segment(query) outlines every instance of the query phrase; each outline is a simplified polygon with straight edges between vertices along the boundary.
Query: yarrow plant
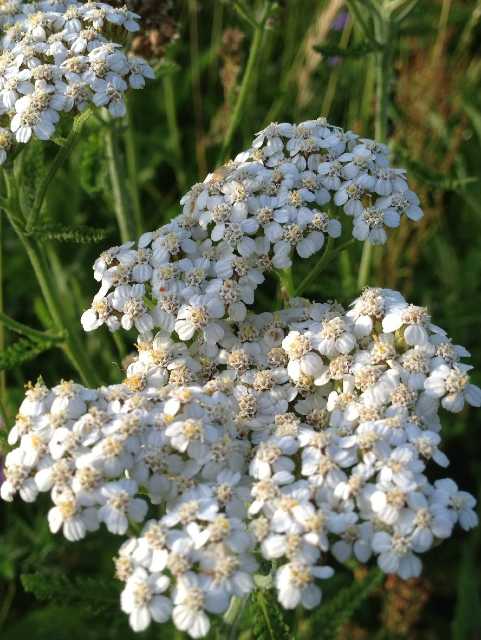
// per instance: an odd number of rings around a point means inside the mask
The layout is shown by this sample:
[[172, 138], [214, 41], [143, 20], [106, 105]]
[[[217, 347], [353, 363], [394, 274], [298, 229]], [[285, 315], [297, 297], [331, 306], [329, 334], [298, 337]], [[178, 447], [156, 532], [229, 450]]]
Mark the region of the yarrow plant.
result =
[[196, 638], [208, 634], [211, 614], [225, 614], [234, 598], [244, 598], [254, 589], [262, 561], [272, 562], [272, 578], [279, 602], [285, 609], [318, 607], [322, 596], [322, 582], [335, 574], [335, 564], [354, 558], [362, 564], [374, 558], [382, 571], [406, 579], [421, 575], [423, 554], [453, 533], [456, 524], [467, 530], [476, 526], [475, 499], [449, 478], [430, 480], [432, 467], [446, 468], [450, 462], [442, 449], [440, 410], [460, 412], [465, 404], [481, 406], [481, 390], [469, 381], [468, 352], [432, 322], [427, 309], [407, 303], [399, 292], [368, 287], [346, 310], [336, 302], [313, 302], [294, 296], [283, 310], [254, 314], [250, 308], [267, 272], [289, 268], [295, 254], [304, 259], [320, 251], [327, 237], [338, 238], [350, 218], [354, 239], [385, 242], [387, 228], [399, 226], [401, 215], [416, 221], [422, 214], [416, 195], [408, 187], [403, 170], [391, 169], [386, 147], [331, 126], [321, 119], [300, 124], [272, 124], [255, 137], [252, 147], [193, 187], [181, 200], [182, 212], [170, 223], [138, 240], [104, 252], [93, 267], [101, 288], [81, 322], [88, 332], [106, 323], [111, 331], [136, 328], [138, 355], [130, 361], [124, 383], [91, 389], [67, 380], [49, 390], [41, 381], [28, 389], [8, 441], [14, 448], [6, 457], [2, 499], [9, 501], [17, 494], [28, 503], [46, 491], [53, 501], [48, 517], [50, 529], [75, 542], [101, 526], [125, 538], [115, 559], [116, 577], [124, 583], [120, 604], [135, 632], [171, 619], [178, 628]]
[[[467, 531], [478, 525], [474, 497], [459, 488], [453, 479], [438, 477], [450, 462], [442, 447], [441, 414], [481, 406], [481, 389], [470, 382], [467, 351], [432, 322], [428, 309], [408, 303], [397, 290], [365, 287], [352, 304], [304, 299], [304, 285], [284, 288], [284, 308], [255, 313], [256, 290], [268, 279], [279, 277], [283, 283], [296, 261], [321, 254], [309, 278], [314, 277], [338, 241], [337, 253], [352, 243], [385, 244], [389, 230], [423, 217], [418, 196], [409, 188], [405, 170], [392, 167], [387, 146], [332, 125], [322, 117], [298, 124], [273, 123], [257, 134], [249, 148], [215, 170], [182, 197], [179, 214], [163, 227], [103, 252], [94, 264], [94, 277], [101, 287], [80, 321], [85, 330], [135, 331], [137, 355], [130, 357], [122, 383], [97, 387], [66, 380], [49, 389], [41, 379], [28, 386], [9, 436], [0, 494], [3, 500], [34, 502], [41, 493], [49, 494], [48, 528], [74, 543], [103, 527], [122, 539], [115, 560], [115, 576], [123, 585], [119, 604], [135, 632], [169, 621], [195, 639], [206, 636], [213, 620], [268, 583], [283, 609], [316, 609], [321, 603], [323, 581], [331, 579], [340, 564], [374, 562], [382, 572], [405, 580], [421, 576], [423, 554], [453, 535], [456, 525]], [[47, 0], [33, 3], [11, 0], [0, 5], [3, 51], [0, 64], [0, 164], [15, 144], [53, 137], [61, 113], [105, 106], [114, 118], [125, 115], [124, 95], [129, 87], [139, 89], [155, 74], [146, 62], [129, 54], [123, 36], [138, 29], [136, 13], [95, 1]], [[46, 285], [39, 260], [13, 206], [11, 196], [5, 208], [29, 252], [40, 283]], [[77, 344], [69, 346], [72, 362], [82, 364]], [[62, 312], [48, 290], [52, 317]]]

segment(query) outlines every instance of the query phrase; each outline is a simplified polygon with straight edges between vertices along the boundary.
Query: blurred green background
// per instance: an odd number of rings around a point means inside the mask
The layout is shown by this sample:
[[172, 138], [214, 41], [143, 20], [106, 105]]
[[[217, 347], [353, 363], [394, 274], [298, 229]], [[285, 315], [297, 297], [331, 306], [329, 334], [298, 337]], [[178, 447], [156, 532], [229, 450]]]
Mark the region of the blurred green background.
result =
[[[391, 234], [386, 246], [374, 252], [369, 284], [399, 289], [412, 303], [429, 306], [434, 322], [472, 353], [474, 366], [481, 367], [481, 55], [481, 2], [474, 0], [418, 0], [402, 24], [390, 34], [392, 82], [388, 88], [388, 138], [397, 165], [407, 168], [411, 186], [419, 194], [426, 215], [420, 224], [406, 224]], [[154, 50], [158, 79], [129, 98], [130, 128], [121, 123], [116, 129], [118, 161], [126, 169], [123, 184], [130, 199], [132, 232], [157, 228], [178, 213], [181, 193], [214, 169], [232, 118], [253, 39], [252, 28], [231, 1], [210, 0], [132, 1], [146, 16], [149, 31], [133, 43], [147, 56]], [[254, 133], [272, 120], [296, 122], [324, 115], [331, 123], [374, 138], [376, 105], [376, 70], [381, 52], [369, 42], [344, 0], [283, 0], [269, 18], [230, 151], [233, 155], [247, 146]], [[74, 546], [49, 533], [45, 517], [48, 503], [42, 500], [33, 505], [0, 505], [0, 639], [5, 640], [117, 640], [134, 638], [117, 606], [119, 587], [114, 580], [112, 559], [119, 541], [101, 533]], [[480, 531], [459, 534], [425, 557], [424, 577], [404, 582], [392, 577], [377, 586], [336, 633], [326, 628], [326, 612], [289, 614], [279, 625], [286, 638], [304, 638], [470, 640], [481, 638], [480, 565]], [[58, 242], [45, 234], [42, 240], [72, 324], [79, 327], [78, 319], [96, 291], [90, 266], [102, 250], [120, 242], [105, 151], [105, 128], [100, 120], [91, 117], [69, 162], [60, 170], [48, 195], [44, 221], [50, 225], [88, 225], [104, 231], [97, 243]], [[20, 242], [3, 216], [1, 220], [1, 306], [8, 315], [41, 331], [51, 323]], [[12, 424], [27, 381], [42, 375], [48, 385], [76, 376], [60, 349], [37, 354], [32, 349], [19, 367], [13, 355], [19, 337], [4, 328], [0, 332], [1, 402], [8, 426]], [[458, 416], [444, 416], [444, 447], [451, 460], [450, 475], [465, 489], [479, 496], [481, 489], [480, 414], [468, 408]], [[115, 338], [103, 329], [80, 338], [103, 384], [122, 380], [125, 360], [134, 339]], [[310, 297], [348, 302], [356, 295], [361, 246], [354, 246], [305, 292]], [[57, 151], [54, 144], [35, 143], [25, 152], [22, 197], [33, 199], [39, 176]], [[269, 631], [256, 624], [256, 611], [248, 609], [234, 638], [271, 638]], [[326, 591], [326, 602], [353, 580], [351, 571], [341, 569]], [[171, 627], [154, 625], [141, 638], [182, 638]], [[255, 18], [262, 11], [263, 1], [247, 0], [241, 5]], [[295, 266], [294, 277], [298, 282], [312, 267], [316, 260]], [[212, 637], [228, 638], [226, 629], [215, 628]], [[354, 569], [354, 579], [362, 584], [363, 570]], [[366, 21], [370, 13], [357, 2]], [[481, 383], [479, 370], [473, 380]]]

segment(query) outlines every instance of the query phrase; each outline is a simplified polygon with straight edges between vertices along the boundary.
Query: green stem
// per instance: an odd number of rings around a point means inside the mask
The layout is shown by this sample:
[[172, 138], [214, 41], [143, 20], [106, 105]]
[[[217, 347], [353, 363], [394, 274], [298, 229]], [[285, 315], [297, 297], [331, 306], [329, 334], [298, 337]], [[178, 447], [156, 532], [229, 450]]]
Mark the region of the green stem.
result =
[[277, 640], [276, 635], [271, 623], [264, 596], [261, 590], [257, 590], [257, 601], [260, 608], [264, 617], [269, 635], [272, 640]]
[[132, 213], [136, 236], [140, 236], [143, 232], [143, 228], [142, 211], [140, 198], [139, 183], [138, 179], [139, 175], [135, 135], [135, 131], [132, 114], [131, 103], [131, 99], [127, 99], [127, 125], [125, 129], [124, 137], [126, 156], [129, 193], [132, 205]]
[[201, 84], [201, 63], [199, 39], [198, 8], [198, 0], [188, 0], [189, 28], [189, 36], [191, 67], [192, 93], [194, 109], [194, 115], [196, 138], [196, 150], [197, 170], [199, 175], [203, 176], [207, 171], [206, 146], [204, 126], [204, 109], [203, 94]]
[[393, 52], [391, 39], [392, 35], [391, 30], [390, 18], [386, 18], [382, 21], [376, 21], [376, 32], [377, 40], [384, 46], [376, 55], [376, 101], [375, 124], [375, 137], [378, 142], [385, 142], [387, 137], [388, 125], [388, 114], [391, 91], [392, 77]]
[[[336, 89], [342, 66], [340, 65], [330, 74], [321, 109], [322, 115], [327, 118], [328, 116], [336, 94]], [[346, 49], [351, 35], [353, 26], [351, 20], [348, 20], [343, 29], [339, 43], [340, 48]]]
[[[377, 13], [374, 23], [375, 27], [375, 40], [383, 46], [376, 56], [375, 60], [376, 90], [375, 129], [375, 139], [379, 142], [385, 142], [387, 138], [389, 109], [393, 71], [392, 72], [394, 50], [393, 49], [393, 33], [390, 15], [382, 11], [381, 6], [381, 13]], [[369, 241], [365, 241], [363, 248], [358, 278], [358, 288], [362, 290], [369, 282], [370, 278], [373, 249]]]
[[333, 242], [332, 238], [328, 238], [325, 250], [317, 263], [310, 273], [302, 280], [295, 290], [293, 296], [301, 296], [311, 282], [311, 281], [319, 275], [326, 266], [330, 263], [341, 253], [354, 244], [354, 239], [351, 239], [345, 242], [341, 245], [335, 251], [331, 251]]
[[238, 629], [243, 610], [247, 600], [247, 596], [243, 597], [234, 596], [228, 609], [222, 618], [227, 626], [228, 624], [230, 628], [227, 636], [228, 640], [235, 640], [238, 636]]
[[289, 268], [283, 269], [276, 272], [279, 279], [280, 288], [279, 289], [279, 302], [286, 302], [293, 297], [294, 293], [294, 285], [292, 272], [292, 268], [290, 266]]
[[[5, 403], [5, 396], [2, 396], [2, 393], [0, 393], [0, 416], [3, 420], [5, 428], [9, 425], [9, 419], [6, 406]], [[0, 421], [0, 427], [1, 425], [1, 419]]]
[[[2, 317], [4, 309], [3, 282], [4, 278], [3, 269], [3, 214], [0, 210], [0, 321]], [[0, 397], [6, 399], [6, 378], [5, 371], [0, 371]], [[5, 351], [5, 336], [4, 323], [0, 323], [0, 352]]]
[[64, 337], [63, 335], [54, 335], [34, 329], [15, 320], [4, 313], [0, 311], [0, 329], [3, 325], [12, 331], [21, 335], [37, 339], [49, 340], [55, 342], [59, 342], [63, 341]]
[[350, 12], [359, 24], [364, 34], [368, 39], [372, 39], [373, 35], [368, 22], [365, 20], [363, 10], [362, 8], [358, 8], [357, 4], [357, 0], [346, 0], [346, 3]]
[[35, 240], [27, 235], [24, 228], [19, 223], [23, 218], [18, 199], [18, 188], [13, 179], [13, 175], [4, 172], [7, 191], [7, 198], [9, 205], [5, 212], [12, 226], [24, 247], [33, 269], [44, 299], [57, 332], [65, 334], [63, 348], [66, 354], [86, 385], [95, 386], [97, 381], [95, 373], [91, 368], [83, 346], [75, 331], [68, 330], [69, 320], [65, 305], [57, 290], [55, 280], [52, 275], [42, 249]]
[[372, 257], [372, 253], [373, 245], [369, 241], [365, 241], [363, 247], [361, 259], [358, 276], [358, 289], [361, 290], [368, 284], [369, 280], [370, 270]]
[[164, 104], [169, 132], [170, 140], [170, 148], [174, 155], [175, 166], [177, 183], [180, 191], [183, 192], [187, 186], [182, 153], [182, 147], [176, 108], [175, 94], [171, 75], [166, 74], [163, 78], [163, 90]]
[[221, 165], [225, 161], [230, 150], [231, 144], [240, 122], [244, 107], [249, 96], [250, 91], [254, 78], [254, 73], [258, 64], [267, 19], [269, 15], [270, 7], [270, 2], [266, 2], [262, 19], [259, 23], [255, 23], [254, 30], [254, 35], [240, 89], [223, 143], [218, 159], [217, 165]]
[[129, 221], [129, 213], [124, 185], [124, 178], [121, 165], [120, 154], [113, 125], [106, 128], [106, 152], [112, 189], [115, 212], [122, 242], [125, 243], [132, 239], [132, 234]]
[[53, 278], [49, 270], [48, 265], [42, 254], [42, 250], [37, 244], [16, 229], [20, 239], [23, 244], [30, 261], [52, 319], [57, 329], [65, 332], [64, 351], [79, 374], [84, 384], [95, 387], [97, 382], [95, 375], [85, 354], [84, 348], [74, 331], [69, 331], [63, 303], [56, 290]]
[[214, 91], [213, 87], [217, 79], [219, 60], [219, 49], [222, 37], [222, 28], [224, 5], [220, 2], [215, 2], [213, 8], [212, 26], [211, 33], [210, 47], [211, 55], [209, 69], [209, 79], [210, 95]]
[[90, 111], [86, 110], [83, 114], [75, 118], [72, 128], [64, 144], [59, 150], [39, 188], [26, 227], [26, 231], [31, 231], [35, 226], [38, 221], [47, 192], [52, 181], [55, 177], [59, 169], [63, 166], [70, 155], [76, 144], [79, 140], [83, 127], [90, 115]]

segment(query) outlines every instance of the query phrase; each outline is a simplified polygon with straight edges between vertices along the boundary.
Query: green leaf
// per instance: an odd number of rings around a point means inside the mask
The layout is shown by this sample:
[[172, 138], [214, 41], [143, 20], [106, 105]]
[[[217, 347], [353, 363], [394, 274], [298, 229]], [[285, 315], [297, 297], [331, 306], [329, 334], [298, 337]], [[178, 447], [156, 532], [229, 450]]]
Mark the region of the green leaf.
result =
[[375, 41], [364, 41], [360, 43], [346, 48], [335, 45], [326, 44], [314, 46], [314, 50], [322, 54], [326, 57], [359, 57], [368, 55], [372, 53], [378, 52], [383, 49], [383, 45]]
[[70, 242], [81, 244], [87, 244], [100, 242], [110, 235], [111, 230], [107, 229], [100, 229], [84, 225], [74, 226], [70, 226], [59, 223], [50, 223], [37, 228], [34, 228], [27, 233], [40, 241], [47, 241]]
[[40, 341], [42, 340], [34, 340], [27, 338], [22, 338], [0, 353], [0, 370], [6, 370], [13, 369], [28, 361], [35, 359], [40, 354], [56, 346], [56, 343], [50, 340]]

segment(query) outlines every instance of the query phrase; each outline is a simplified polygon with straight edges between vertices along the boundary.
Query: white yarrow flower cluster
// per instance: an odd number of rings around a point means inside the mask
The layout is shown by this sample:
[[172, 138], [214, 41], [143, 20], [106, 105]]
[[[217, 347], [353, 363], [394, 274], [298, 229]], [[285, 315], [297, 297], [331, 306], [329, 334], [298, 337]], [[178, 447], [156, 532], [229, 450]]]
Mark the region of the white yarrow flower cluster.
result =
[[[431, 467], [447, 468], [449, 461], [442, 447], [440, 409], [456, 413], [468, 405], [481, 407], [481, 389], [470, 382], [467, 350], [453, 343], [424, 308], [407, 303], [400, 293], [386, 289], [366, 289], [347, 310], [335, 302], [315, 303], [296, 297], [283, 310], [256, 315], [250, 311], [256, 290], [269, 270], [289, 267], [295, 254], [304, 259], [321, 250], [327, 236], [339, 238], [343, 223], [331, 214], [335, 205], [353, 220], [353, 237], [381, 244], [403, 215], [414, 221], [422, 216], [416, 195], [408, 189], [404, 171], [390, 168], [386, 147], [333, 127], [321, 119], [296, 125], [275, 123], [256, 136], [251, 148], [192, 188], [182, 199], [182, 213], [161, 229], [104, 252], [93, 266], [100, 290], [81, 320], [85, 329], [137, 330], [137, 356], [130, 360], [123, 383], [92, 390], [66, 380], [50, 390], [41, 382], [29, 386], [8, 440], [13, 449], [6, 457], [1, 498], [31, 502], [42, 492], [49, 493], [52, 503], [48, 516], [50, 529], [75, 542], [101, 526], [125, 539], [115, 561], [117, 578], [125, 584], [120, 604], [135, 632], [171, 619], [178, 629], [197, 639], [209, 633], [211, 616], [225, 614], [233, 597], [245, 598], [255, 587], [259, 558], [272, 563], [272, 585], [283, 608], [316, 608], [322, 600], [322, 581], [332, 577], [337, 563], [375, 559], [382, 571], [406, 579], [422, 573], [422, 554], [452, 535], [455, 524], [466, 530], [477, 525], [476, 500], [449, 478], [431, 480]], [[109, 18], [130, 28], [135, 16], [99, 11], [100, 3], [88, 2], [85, 14], [96, 30]], [[84, 47], [75, 12], [54, 24], [75, 36], [75, 48]], [[12, 143], [9, 131], [1, 130], [0, 150]], [[38, 38], [45, 26], [42, 20], [32, 28]]]
[[[103, 525], [112, 533], [127, 537], [115, 561], [117, 577], [125, 583], [120, 602], [134, 630], [143, 631], [150, 623], [171, 620], [194, 638], [207, 635], [211, 616], [225, 613], [233, 596], [244, 597], [254, 589], [258, 555], [275, 563], [273, 582], [281, 606], [315, 608], [322, 599], [322, 581], [333, 576], [335, 565], [353, 558], [364, 564], [374, 557], [382, 570], [406, 579], [421, 574], [423, 553], [452, 535], [456, 523], [466, 530], [476, 526], [475, 499], [448, 478], [430, 481], [431, 466], [446, 467], [449, 461], [441, 446], [439, 410], [458, 411], [464, 403], [481, 406], [481, 390], [469, 381], [466, 349], [453, 344], [442, 329], [432, 324], [426, 309], [409, 305], [399, 293], [390, 290], [366, 289], [347, 312], [337, 304], [294, 299], [286, 310], [247, 316], [236, 322], [218, 318], [216, 343], [206, 348], [206, 341], [174, 342], [164, 330], [151, 339], [139, 337], [137, 357], [130, 363], [124, 383], [92, 391], [68, 381], [49, 390], [40, 382], [28, 389], [8, 441], [15, 447], [6, 457], [2, 499], [33, 501], [39, 492], [49, 492], [53, 505], [48, 515], [49, 527], [74, 542]], [[140, 534], [131, 534], [130, 524], [144, 523]]]
[[[341, 236], [346, 220], [353, 219], [352, 236], [375, 244], [386, 242], [386, 229], [398, 226], [402, 217], [418, 221], [422, 216], [417, 197], [408, 187], [404, 170], [390, 168], [387, 147], [332, 126], [321, 118], [299, 124], [272, 124], [254, 138], [252, 147], [193, 187], [181, 200], [182, 213], [159, 230], [142, 235], [136, 246], [132, 241], [104, 252], [94, 264], [95, 278], [102, 284], [90, 308], [82, 317], [83, 328], [90, 332], [105, 323], [111, 331], [134, 326], [141, 335], [157, 328], [177, 335], [182, 341], [198, 338], [214, 346], [222, 336], [219, 318], [243, 321], [248, 306], [253, 304], [255, 289], [263, 282], [268, 271], [290, 267], [294, 255], [307, 258], [321, 251], [327, 237], [335, 239]], [[337, 209], [339, 219], [332, 214]]]
[[107, 32], [115, 30], [118, 37], [138, 29], [138, 16], [124, 8], [116, 8], [104, 2], [69, 0], [45, 0], [38, 2], [6, 2], [0, 8], [0, 26], [2, 53], [0, 57], [0, 114], [8, 118], [10, 135], [8, 129], [0, 129], [0, 164], [4, 162], [14, 140], [19, 143], [28, 143], [32, 137], [48, 141], [53, 135], [63, 112], [82, 112], [90, 105], [107, 108], [112, 117], [122, 117], [126, 114], [125, 93], [129, 88], [142, 89], [146, 78], [153, 79], [155, 75], [151, 67], [142, 59], [127, 56], [122, 45], [111, 40]]

